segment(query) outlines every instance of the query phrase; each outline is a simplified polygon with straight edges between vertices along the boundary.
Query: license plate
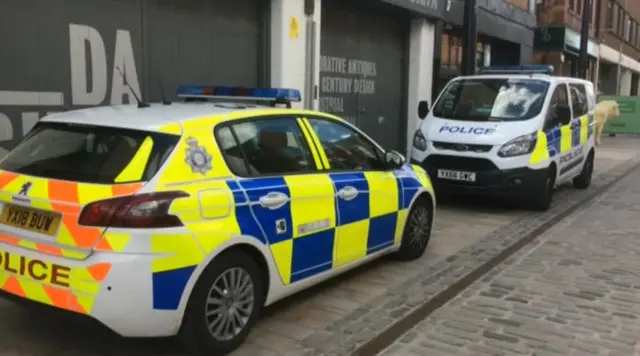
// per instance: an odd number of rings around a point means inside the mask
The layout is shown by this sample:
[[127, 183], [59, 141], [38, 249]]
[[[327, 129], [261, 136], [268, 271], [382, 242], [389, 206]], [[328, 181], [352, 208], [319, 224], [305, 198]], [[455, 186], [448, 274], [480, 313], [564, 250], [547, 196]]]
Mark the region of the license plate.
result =
[[457, 171], [449, 170], [438, 170], [438, 178], [445, 179], [461, 181], [474, 182], [476, 181], [476, 173], [472, 172]]
[[30, 231], [44, 234], [52, 236], [56, 235], [60, 221], [60, 215], [58, 214], [35, 209], [6, 204], [3, 209], [0, 215], [0, 223]]

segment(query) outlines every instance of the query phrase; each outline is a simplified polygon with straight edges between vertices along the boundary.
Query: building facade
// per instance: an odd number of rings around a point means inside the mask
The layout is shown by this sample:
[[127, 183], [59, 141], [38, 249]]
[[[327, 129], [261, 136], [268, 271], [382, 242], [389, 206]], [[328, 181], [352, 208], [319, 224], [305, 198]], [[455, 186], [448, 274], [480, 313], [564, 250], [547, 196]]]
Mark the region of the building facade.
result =
[[361, 128], [383, 146], [407, 152], [417, 124], [416, 113], [417, 103], [431, 92], [432, 59], [430, 55], [434, 42], [435, 22], [443, 16], [444, 0], [387, 0], [377, 1], [355, 0], [322, 0], [320, 39], [320, 81], [319, 85], [320, 109], [340, 116]]
[[[581, 38], [581, 23], [584, 0], [543, 0], [537, 6], [538, 29], [536, 29], [534, 49], [535, 49], [534, 60], [535, 64], [546, 64], [554, 66], [556, 75], [571, 76], [575, 77], [578, 73], [579, 53]], [[592, 1], [588, 44], [587, 48], [589, 59], [589, 65], [587, 71], [587, 78], [593, 81], [596, 80], [599, 51], [598, 40], [598, 7], [597, 0]]]
[[430, 97], [432, 88], [433, 51], [436, 22], [443, 18], [446, 0], [188, 0], [56, 0], [5, 0], [0, 3], [0, 42], [4, 55], [0, 59], [0, 155], [14, 146], [45, 114], [75, 108], [132, 102], [133, 96], [120, 75], [122, 70], [135, 92], [154, 102], [162, 98], [161, 87], [169, 99], [175, 99], [174, 90], [180, 84], [289, 87], [302, 90], [304, 102], [297, 105], [321, 109], [343, 117], [360, 127], [386, 147], [406, 151], [415, 128], [417, 102]]
[[[532, 64], [534, 32], [536, 27], [535, 8], [535, 0], [477, 0], [478, 8], [477, 17], [478, 37], [476, 59], [476, 67], [491, 65], [509, 65]], [[434, 84], [433, 97], [435, 98], [450, 79], [460, 74], [460, 65], [462, 61], [462, 51], [465, 34], [463, 33], [464, 5], [464, 0], [447, 0], [443, 21], [438, 21], [436, 29], [436, 41], [434, 49], [434, 56], [436, 60], [434, 68]]]
[[3, 54], [0, 60], [0, 156], [12, 147], [47, 113], [62, 111], [66, 109], [133, 102], [133, 98], [120, 73], [124, 74], [135, 92], [150, 100], [157, 101], [161, 98], [160, 82], [168, 97], [172, 97], [178, 83], [189, 84], [219, 83], [249, 86], [268, 85], [270, 78], [269, 46], [270, 2], [262, 0], [215, 1], [201, 0], [123, 0], [109, 1], [63, 0], [57, 1], [35, 0], [5, 0], [0, 3], [0, 42]]
[[599, 6], [600, 20], [600, 63], [599, 88], [604, 94], [615, 95], [639, 95], [640, 61], [640, 1], [634, 0], [600, 0]]
[[[174, 91], [178, 84], [287, 87], [300, 89], [304, 97], [300, 106], [331, 112], [357, 125], [386, 148], [408, 152], [418, 122], [417, 103], [421, 100], [431, 100], [451, 77], [458, 74], [462, 55], [464, 0], [179, 0], [5, 0], [0, 3], [0, 42], [4, 55], [0, 59], [0, 156], [13, 146], [47, 113], [92, 106], [131, 103], [133, 98], [120, 73], [125, 75], [134, 92], [151, 101], [159, 101], [163, 95], [175, 100]], [[478, 65], [531, 63], [535, 23], [534, 0], [478, 0]], [[27, 22], [29, 30], [19, 31]]]
[[[638, 95], [640, 72], [640, 1], [628, 0], [592, 0], [588, 44], [589, 66], [587, 72], [587, 78], [595, 83], [601, 93], [609, 95]], [[535, 37], [535, 49], [534, 60], [536, 64], [554, 64], [556, 75], [577, 76], [582, 14], [584, 10], [584, 0], [540, 0], [537, 6], [538, 24]]]

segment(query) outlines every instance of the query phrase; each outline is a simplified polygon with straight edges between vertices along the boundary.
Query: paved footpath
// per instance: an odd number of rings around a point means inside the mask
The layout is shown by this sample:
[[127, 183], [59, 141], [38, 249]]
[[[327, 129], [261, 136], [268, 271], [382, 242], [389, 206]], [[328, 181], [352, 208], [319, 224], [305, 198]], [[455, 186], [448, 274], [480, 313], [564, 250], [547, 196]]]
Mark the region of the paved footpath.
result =
[[[593, 189], [582, 191], [563, 189], [558, 194], [553, 209], [547, 213], [536, 214], [501, 204], [462, 204], [438, 206], [434, 231], [427, 253], [419, 260], [407, 264], [383, 259], [282, 302], [267, 311], [246, 342], [233, 356], [347, 355], [368, 341], [379, 336], [385, 329], [406, 317], [408, 313], [510, 244], [514, 238], [539, 225], [617, 175], [637, 160], [640, 149], [640, 140], [620, 137], [614, 139], [606, 138], [596, 156], [596, 175]], [[116, 336], [100, 327], [56, 313], [44, 313], [20, 307], [0, 300], [0, 355], [60, 356], [129, 355], [142, 356], [179, 354], [171, 342], [160, 340], [126, 340]]]
[[436, 311], [405, 334], [381, 354], [398, 356], [415, 355], [640, 355], [640, 169], [637, 169], [592, 203], [555, 226], [443, 307]]

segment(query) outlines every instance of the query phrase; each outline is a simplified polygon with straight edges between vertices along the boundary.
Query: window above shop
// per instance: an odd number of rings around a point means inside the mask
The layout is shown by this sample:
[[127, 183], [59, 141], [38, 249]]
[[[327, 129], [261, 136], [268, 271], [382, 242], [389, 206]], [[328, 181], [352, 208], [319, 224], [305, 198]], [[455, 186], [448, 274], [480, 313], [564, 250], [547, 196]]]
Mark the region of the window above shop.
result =
[[[584, 0], [566, 0], [568, 4], [569, 12], [578, 17], [578, 18], [582, 17], [584, 10]], [[592, 27], [595, 22], [595, 18], [599, 15], [597, 10], [599, 6], [597, 0], [592, 0], [591, 5], [591, 14], [589, 18], [589, 23]]]
[[[448, 33], [442, 35], [441, 54], [441, 67], [457, 72], [460, 70], [463, 56], [463, 42], [462, 38]], [[484, 66], [485, 50], [485, 44], [479, 40], [476, 45], [476, 69]]]
[[606, 31], [622, 40], [628, 44], [639, 49], [640, 49], [640, 19], [633, 18], [629, 12], [616, 0], [608, 0], [605, 27]]
[[522, 9], [526, 11], [529, 11], [530, 1], [528, 0], [505, 0], [505, 2]]

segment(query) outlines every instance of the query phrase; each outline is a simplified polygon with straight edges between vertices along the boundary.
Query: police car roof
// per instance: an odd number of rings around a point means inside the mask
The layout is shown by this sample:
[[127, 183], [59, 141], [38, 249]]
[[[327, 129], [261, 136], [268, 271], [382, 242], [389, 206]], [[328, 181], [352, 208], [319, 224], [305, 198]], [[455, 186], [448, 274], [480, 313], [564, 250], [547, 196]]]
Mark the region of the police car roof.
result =
[[126, 105], [105, 106], [74, 110], [58, 113], [45, 117], [40, 121], [47, 122], [70, 123], [114, 127], [141, 130], [154, 131], [165, 125], [209, 116], [222, 115], [240, 111], [247, 112], [251, 111], [280, 110], [292, 110], [242, 103], [229, 103], [199, 102], [189, 103], [177, 102], [170, 105], [164, 105], [160, 103], [152, 103], [146, 108], [138, 108], [136, 104]]

